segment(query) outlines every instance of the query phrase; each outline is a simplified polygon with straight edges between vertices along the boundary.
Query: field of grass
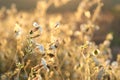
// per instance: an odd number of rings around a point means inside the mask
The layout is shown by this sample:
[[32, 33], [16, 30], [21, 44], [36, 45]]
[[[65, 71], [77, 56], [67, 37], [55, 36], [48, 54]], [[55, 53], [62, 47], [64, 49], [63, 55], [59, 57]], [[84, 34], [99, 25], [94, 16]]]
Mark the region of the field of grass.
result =
[[102, 7], [105, 5], [101, 0], [81, 0], [76, 11], [72, 12], [67, 11], [64, 13], [60, 13], [48, 14], [48, 9], [51, 4], [53, 4], [56, 8], [69, 2], [71, 0], [48, 0], [46, 1], [42, 0], [38, 2], [37, 3], [36, 8], [30, 12], [20, 11], [17, 10], [15, 5], [13, 4], [10, 9], [5, 9], [7, 8], [3, 7], [0, 9], [0, 80], [120, 80], [120, 56], [118, 53], [116, 61], [112, 61], [113, 58], [111, 48], [110, 49], [111, 42], [114, 38], [113, 33], [108, 33], [105, 38], [104, 41], [97, 45], [93, 38], [96, 33], [100, 30], [101, 26], [97, 24], [98, 22], [96, 21], [101, 20], [102, 13], [101, 12]]

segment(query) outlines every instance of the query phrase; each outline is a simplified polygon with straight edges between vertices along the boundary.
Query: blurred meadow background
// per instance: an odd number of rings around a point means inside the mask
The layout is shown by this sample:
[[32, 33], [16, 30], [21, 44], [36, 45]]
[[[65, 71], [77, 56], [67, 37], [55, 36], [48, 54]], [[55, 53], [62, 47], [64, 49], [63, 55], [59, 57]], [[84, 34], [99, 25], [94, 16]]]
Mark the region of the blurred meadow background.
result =
[[120, 0], [0, 0], [0, 80], [120, 80], [120, 75], [119, 77], [120, 71]]
[[[108, 32], [112, 32], [113, 33], [115, 38], [113, 40], [112, 45], [114, 46], [118, 46], [120, 45], [120, 41], [119, 34], [120, 33], [119, 26], [120, 22], [119, 24], [120, 18], [120, 1], [118, 0], [103, 0], [104, 5], [105, 4], [103, 8], [102, 6], [102, 10], [99, 22], [97, 22], [101, 25], [102, 25], [100, 31], [98, 32], [96, 32], [95, 39], [98, 43], [103, 40], [105, 36]], [[0, 0], [0, 8], [4, 7], [8, 9], [10, 9], [12, 4], [15, 4], [17, 9], [19, 12], [24, 11], [29, 13], [29, 12], [31, 13], [36, 7], [38, 1], [45, 1], [43, 0], [17, 0], [19, 1], [13, 0]], [[61, 5], [57, 7], [56, 8], [54, 4], [49, 5], [48, 9], [47, 7], [47, 12], [45, 13], [50, 14], [58, 14], [56, 13], [60, 14], [58, 13], [63, 14], [72, 13], [76, 11], [78, 6], [80, 5], [78, 4], [82, 1], [80, 0], [67, 0], [69, 1], [65, 4]], [[50, 0], [45, 0], [48, 1]], [[101, 22], [102, 24], [100, 24]], [[28, 3], [30, 4], [27, 4]], [[100, 36], [101, 35], [103, 36]], [[101, 39], [98, 39], [99, 38]]]

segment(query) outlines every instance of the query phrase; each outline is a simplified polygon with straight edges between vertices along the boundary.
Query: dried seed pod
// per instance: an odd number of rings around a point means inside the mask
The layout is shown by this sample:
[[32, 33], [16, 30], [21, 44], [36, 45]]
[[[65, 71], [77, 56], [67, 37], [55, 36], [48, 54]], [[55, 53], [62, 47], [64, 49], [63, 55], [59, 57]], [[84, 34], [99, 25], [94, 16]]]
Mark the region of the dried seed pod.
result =
[[33, 28], [30, 32], [30, 34], [32, 34], [38, 30], [39, 28], [40, 27], [37, 27]]
[[96, 56], [100, 54], [100, 51], [97, 49], [95, 49], [92, 53], [93, 56]]
[[31, 38], [36, 38], [40, 36], [40, 34], [38, 34], [34, 36], [31, 36]]
[[54, 43], [50, 44], [50, 46], [49, 50], [56, 50], [54, 49], [58, 48], [59, 43], [58, 40]]
[[72, 57], [71, 53], [69, 52], [68, 51], [68, 56], [71, 57]]
[[55, 55], [51, 53], [46, 54], [51, 58], [55, 57]]
[[58, 46], [56, 45], [51, 45], [50, 47], [50, 51], [51, 50], [58, 48]]
[[60, 24], [58, 21], [55, 25], [55, 28], [57, 28], [61, 25]]
[[39, 30], [41, 34], [42, 30], [42, 27], [38, 24], [35, 22], [33, 24], [34, 28], [30, 31], [30, 34], [32, 34], [37, 31]]

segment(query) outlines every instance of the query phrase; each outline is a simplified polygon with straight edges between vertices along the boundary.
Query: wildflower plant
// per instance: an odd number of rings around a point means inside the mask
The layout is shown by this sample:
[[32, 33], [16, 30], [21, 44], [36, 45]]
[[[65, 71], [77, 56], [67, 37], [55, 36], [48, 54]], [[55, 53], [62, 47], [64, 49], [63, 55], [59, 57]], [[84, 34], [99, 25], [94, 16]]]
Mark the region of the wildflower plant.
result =
[[[96, 43], [93, 39], [95, 32], [99, 30], [100, 26], [95, 22], [97, 22], [100, 15], [101, 8], [103, 4], [102, 0], [81, 0], [77, 9], [74, 13], [68, 13], [62, 14], [58, 13], [52, 14], [47, 13], [47, 9], [49, 8], [51, 4], [53, 5], [54, 4], [56, 8], [57, 8], [70, 2], [69, 0], [50, 0], [46, 1], [40, 1], [38, 2], [36, 7], [33, 11], [29, 13], [22, 11], [17, 13], [17, 9], [14, 7], [11, 8], [13, 9], [7, 10], [3, 7], [0, 11], [0, 26], [6, 26], [0, 29], [1, 38], [0, 39], [0, 79], [3, 80], [120, 80], [119, 73], [120, 75], [120, 68], [119, 70], [120, 62], [120, 57], [118, 54], [117, 61], [113, 62], [111, 61], [113, 57], [112, 54], [110, 47], [111, 41], [113, 37], [112, 33], [108, 33], [108, 34], [103, 42], [99, 44], [96, 44]], [[4, 13], [8, 14], [7, 15], [6, 18]], [[10, 27], [13, 26], [12, 28]], [[13, 29], [14, 26], [14, 31]]]

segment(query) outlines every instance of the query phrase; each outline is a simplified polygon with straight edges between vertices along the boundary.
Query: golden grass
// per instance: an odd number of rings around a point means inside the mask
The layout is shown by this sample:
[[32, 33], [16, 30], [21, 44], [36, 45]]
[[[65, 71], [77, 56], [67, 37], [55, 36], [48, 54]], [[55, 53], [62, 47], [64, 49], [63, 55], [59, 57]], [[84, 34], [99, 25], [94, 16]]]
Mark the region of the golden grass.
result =
[[[12, 5], [11, 9], [7, 9], [3, 8], [0, 11], [0, 66], [0, 79], [3, 80], [120, 80], [119, 73], [120, 75], [120, 55], [118, 55], [117, 60], [117, 61], [111, 63], [112, 56], [110, 46], [111, 41], [113, 38], [112, 34], [110, 32], [106, 37], [106, 38], [103, 43], [102, 43], [98, 45], [92, 40], [93, 36], [97, 30], [99, 30], [100, 27], [96, 24], [97, 19], [100, 17], [101, 6], [102, 8], [103, 4], [101, 0], [81, 0], [81, 1], [78, 8], [76, 12], [72, 13], [66, 13], [66, 15], [58, 13], [56, 14], [47, 14], [46, 10], [49, 6], [49, 5], [53, 4], [57, 7], [61, 5], [65, 4], [70, 0], [61, 0], [59, 3], [59, 0], [53, 0], [46, 2], [47, 1], [42, 1], [38, 2], [38, 3], [35, 10], [34, 11], [29, 13], [25, 12], [18, 12], [14, 5]], [[93, 9], [91, 9], [95, 6], [97, 6]], [[77, 24], [80, 23], [82, 24]]]

